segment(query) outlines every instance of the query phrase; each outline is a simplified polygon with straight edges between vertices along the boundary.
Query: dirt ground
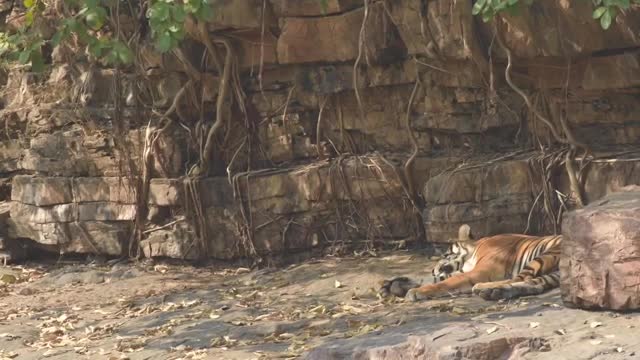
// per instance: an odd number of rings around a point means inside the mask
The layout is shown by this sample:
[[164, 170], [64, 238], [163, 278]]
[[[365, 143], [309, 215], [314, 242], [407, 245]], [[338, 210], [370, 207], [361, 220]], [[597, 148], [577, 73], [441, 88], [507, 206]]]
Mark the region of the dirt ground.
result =
[[[377, 298], [374, 290], [379, 280], [397, 275], [407, 275], [428, 280], [433, 262], [424, 255], [406, 252], [393, 252], [372, 257], [326, 258], [309, 261], [282, 269], [265, 269], [253, 271], [244, 268], [196, 267], [185, 265], [170, 265], [159, 262], [103, 264], [28, 264], [21, 266], [0, 267], [0, 359], [260, 359], [305, 357], [314, 358], [351, 358], [355, 350], [400, 344], [413, 336], [431, 336], [433, 341], [449, 341], [452, 345], [516, 336], [535, 337], [542, 345], [529, 349], [520, 357], [530, 359], [628, 359], [640, 354], [640, 317], [635, 314], [618, 314], [607, 312], [589, 312], [563, 308], [558, 289], [540, 297], [510, 302], [487, 302], [477, 298], [463, 297], [418, 303], [384, 302]], [[473, 335], [463, 340], [459, 336], [467, 331]]]

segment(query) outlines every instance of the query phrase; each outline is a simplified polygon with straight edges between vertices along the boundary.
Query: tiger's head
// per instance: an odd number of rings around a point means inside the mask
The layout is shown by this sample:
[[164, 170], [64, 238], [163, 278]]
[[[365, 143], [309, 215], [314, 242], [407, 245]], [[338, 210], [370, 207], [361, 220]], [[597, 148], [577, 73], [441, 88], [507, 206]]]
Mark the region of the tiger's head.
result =
[[451, 244], [443, 255], [443, 258], [437, 263], [432, 272], [434, 283], [442, 281], [450, 277], [454, 274], [462, 271], [465, 261], [470, 257], [473, 252], [474, 246], [470, 226], [465, 224], [459, 228], [458, 241]]

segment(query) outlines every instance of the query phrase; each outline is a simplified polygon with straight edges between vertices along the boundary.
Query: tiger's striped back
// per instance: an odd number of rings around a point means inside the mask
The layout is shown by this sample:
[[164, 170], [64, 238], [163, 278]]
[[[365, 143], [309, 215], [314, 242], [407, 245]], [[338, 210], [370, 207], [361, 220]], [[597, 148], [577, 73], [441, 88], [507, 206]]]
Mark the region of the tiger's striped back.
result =
[[[510, 263], [503, 263], [509, 266], [505, 269], [505, 280], [494, 280], [475, 284], [472, 289], [473, 293], [487, 300], [510, 299], [522, 296], [537, 295], [559, 286], [559, 268], [562, 236], [558, 235], [542, 237], [530, 237], [522, 235], [507, 235], [503, 238], [496, 238], [496, 240], [509, 239], [513, 242], [512, 255]], [[498, 249], [505, 249], [495, 240], [492, 245]]]
[[[544, 268], [547, 265], [553, 266], [553, 264], [546, 264], [544, 262], [544, 258], [539, 257], [542, 255], [555, 255], [560, 256], [560, 247], [562, 236], [560, 235], [554, 235], [539, 238], [522, 240], [518, 247], [518, 250], [514, 258], [514, 262], [511, 268], [511, 273], [509, 277], [514, 278], [524, 272], [530, 271], [533, 273], [538, 273], [540, 268]], [[533, 263], [535, 259], [539, 264]], [[534, 267], [535, 266], [539, 266], [539, 268]]]

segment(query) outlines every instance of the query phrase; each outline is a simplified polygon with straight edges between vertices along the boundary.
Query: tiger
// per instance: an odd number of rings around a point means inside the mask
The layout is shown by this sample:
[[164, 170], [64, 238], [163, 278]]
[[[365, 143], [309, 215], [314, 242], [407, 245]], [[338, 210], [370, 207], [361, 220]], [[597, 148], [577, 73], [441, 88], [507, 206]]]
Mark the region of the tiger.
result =
[[382, 297], [396, 296], [412, 302], [463, 293], [471, 293], [487, 300], [511, 299], [523, 296], [538, 295], [559, 286], [559, 269], [562, 235], [542, 236], [532, 236], [520, 234], [502, 234], [473, 240], [470, 225], [464, 224], [458, 230], [458, 241], [452, 244], [432, 271], [433, 283], [423, 285], [407, 277], [399, 277], [382, 281], [378, 294]]

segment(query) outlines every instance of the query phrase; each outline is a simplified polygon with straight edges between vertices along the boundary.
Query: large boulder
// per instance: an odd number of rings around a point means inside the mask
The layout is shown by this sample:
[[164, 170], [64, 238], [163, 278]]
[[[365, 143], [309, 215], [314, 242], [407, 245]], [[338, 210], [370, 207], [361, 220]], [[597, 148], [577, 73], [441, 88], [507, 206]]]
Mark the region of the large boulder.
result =
[[563, 220], [563, 256], [560, 263], [562, 298], [566, 305], [587, 309], [631, 310], [640, 309], [640, 284], [637, 280], [640, 276], [640, 187], [634, 186], [612, 194], [579, 210], [568, 213]]
[[[456, 323], [441, 328], [433, 327], [429, 321], [424, 319], [419, 323], [409, 324], [384, 331], [384, 335], [378, 334], [374, 340], [365, 336], [357, 340], [336, 341], [330, 344], [322, 345], [310, 351], [304, 358], [308, 360], [327, 360], [346, 359], [369, 360], [436, 359], [443, 360], [472, 359], [476, 360], [505, 359], [521, 359], [522, 354], [543, 351], [548, 351], [549, 347], [546, 340], [530, 330], [513, 329], [508, 333], [499, 331], [486, 335], [482, 334], [475, 325]], [[413, 328], [421, 325], [423, 328]]]

